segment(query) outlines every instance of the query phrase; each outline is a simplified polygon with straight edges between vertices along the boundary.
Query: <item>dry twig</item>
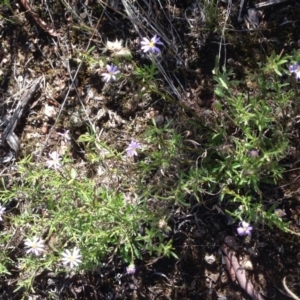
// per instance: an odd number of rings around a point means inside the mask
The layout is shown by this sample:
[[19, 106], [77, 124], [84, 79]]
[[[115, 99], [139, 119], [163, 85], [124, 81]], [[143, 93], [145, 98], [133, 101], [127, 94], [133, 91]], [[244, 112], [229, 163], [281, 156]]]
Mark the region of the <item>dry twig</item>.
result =
[[18, 107], [15, 110], [13, 115], [8, 124], [4, 130], [1, 138], [0, 145], [4, 144], [5, 140], [9, 145], [16, 153], [16, 156], [19, 150], [19, 142], [18, 138], [15, 134], [14, 131], [23, 113], [25, 108], [30, 100], [36, 92], [38, 90], [40, 82], [41, 82], [41, 78], [37, 78], [31, 85], [28, 89], [26, 89], [20, 98]]
[[283, 285], [286, 291], [292, 299], [296, 300], [300, 300], [300, 298], [289, 289], [286, 284], [286, 277], [284, 277], [283, 281]]
[[236, 257], [231, 249], [224, 243], [222, 243], [221, 247], [226, 265], [227, 268], [231, 278], [233, 281], [237, 280], [240, 286], [246, 291], [248, 295], [252, 297], [253, 300], [263, 300], [263, 298], [261, 294], [257, 291], [255, 289], [251, 281], [246, 277], [246, 273], [244, 269], [240, 266]]

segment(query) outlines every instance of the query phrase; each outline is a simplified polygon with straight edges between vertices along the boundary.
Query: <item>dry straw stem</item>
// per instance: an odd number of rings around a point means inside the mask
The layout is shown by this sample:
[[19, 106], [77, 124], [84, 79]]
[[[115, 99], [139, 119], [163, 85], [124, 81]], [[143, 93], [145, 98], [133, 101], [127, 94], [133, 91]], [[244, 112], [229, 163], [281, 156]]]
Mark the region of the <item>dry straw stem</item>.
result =
[[291, 298], [296, 300], [300, 300], [300, 298], [296, 295], [287, 287], [286, 282], [286, 277], [284, 277], [283, 281], [283, 285], [285, 289]]

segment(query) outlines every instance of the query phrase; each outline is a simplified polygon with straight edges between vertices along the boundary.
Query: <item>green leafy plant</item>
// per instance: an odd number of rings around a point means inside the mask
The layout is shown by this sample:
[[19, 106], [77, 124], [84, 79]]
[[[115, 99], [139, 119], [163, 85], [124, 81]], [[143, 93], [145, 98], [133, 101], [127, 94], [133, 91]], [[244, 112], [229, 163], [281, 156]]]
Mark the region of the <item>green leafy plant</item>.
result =
[[147, 65], [137, 66], [136, 65], [135, 72], [136, 77], [144, 82], [150, 82], [154, 80], [155, 79], [155, 75], [158, 74], [157, 66], [156, 65], [154, 61], [152, 61], [150, 66]]
[[[17, 259], [20, 271], [25, 279], [18, 283], [19, 288], [31, 289], [34, 277], [42, 270], [47, 269], [58, 272], [64, 269], [61, 262], [61, 255], [64, 250], [74, 246], [78, 248], [82, 257], [82, 264], [78, 267], [86, 271], [93, 270], [96, 266], [101, 264], [101, 260], [109, 255], [121, 255], [125, 262], [133, 262], [135, 258], [142, 258], [141, 252], [146, 251], [160, 255], [175, 255], [171, 245], [160, 228], [159, 220], [163, 217], [160, 213], [155, 213], [147, 207], [147, 201], [133, 194], [131, 199], [125, 198], [122, 193], [110, 190], [101, 186], [96, 186], [93, 180], [80, 177], [76, 169], [69, 167], [70, 161], [67, 156], [55, 165], [50, 164], [57, 169], [48, 169], [42, 164], [34, 163], [29, 156], [19, 162], [17, 167], [20, 177], [19, 182], [9, 189], [5, 189], [0, 192], [1, 202], [5, 204], [12, 199], [19, 199], [17, 205], [19, 213], [10, 216], [10, 228], [18, 228], [23, 240], [36, 236], [42, 238], [44, 245], [41, 249], [43, 256], [37, 256], [25, 252], [21, 243], [17, 244], [10, 251], [15, 253], [17, 249], [23, 254], [16, 258], [6, 252], [11, 259], [1, 259], [0, 264], [3, 272], [7, 272], [6, 264]], [[13, 234], [9, 232], [0, 236], [2, 247], [6, 248], [10, 241], [9, 237]]]
[[[274, 215], [275, 206], [267, 207], [263, 204], [261, 188], [261, 184], [276, 184], [281, 177], [284, 170], [281, 161], [286, 155], [289, 146], [287, 116], [295, 114], [291, 105], [296, 91], [290, 88], [289, 82], [282, 81], [281, 74], [286, 73], [285, 65], [289, 60], [289, 56], [282, 57], [272, 54], [268, 61], [258, 74], [253, 74], [259, 87], [250, 95], [234, 77], [233, 73], [222, 67], [222, 72], [215, 70], [215, 79], [217, 83], [215, 94], [220, 97], [213, 103], [214, 111], [214, 132], [206, 132], [207, 141], [198, 160], [196, 167], [190, 169], [188, 173], [183, 174], [180, 182], [182, 190], [194, 195], [205, 194], [219, 194], [222, 200], [229, 201], [232, 211], [227, 211], [238, 220], [251, 220], [255, 222], [263, 222], [288, 232], [287, 226], [281, 219]], [[258, 211], [261, 212], [258, 219]], [[242, 211], [238, 208], [242, 206]]]

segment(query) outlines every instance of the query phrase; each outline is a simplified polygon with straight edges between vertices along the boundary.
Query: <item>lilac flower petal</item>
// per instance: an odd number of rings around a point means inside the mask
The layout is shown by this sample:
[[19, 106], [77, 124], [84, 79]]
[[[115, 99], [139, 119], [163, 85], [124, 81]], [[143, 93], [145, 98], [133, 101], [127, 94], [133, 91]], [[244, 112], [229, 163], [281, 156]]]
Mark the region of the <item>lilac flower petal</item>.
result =
[[148, 45], [150, 43], [150, 39], [149, 41], [148, 39], [144, 37], [141, 43], [143, 45]]
[[295, 75], [296, 79], [300, 79], [300, 62], [299, 62], [297, 63], [296, 63], [292, 65], [289, 66], [289, 70], [291, 73], [295, 73]]
[[153, 43], [163, 45], [162, 41], [161, 43], [159, 36], [158, 38], [157, 35], [154, 35], [154, 36], [151, 40]]
[[131, 141], [131, 142], [125, 150], [128, 156], [133, 157], [133, 156], [137, 156], [138, 154], [136, 150], [137, 149], [141, 148], [141, 147], [140, 143], [133, 141]]
[[135, 265], [131, 264], [127, 267], [126, 266], [126, 270], [127, 274], [134, 274], [136, 272], [136, 268]]
[[245, 234], [245, 232], [243, 228], [242, 227], [238, 227], [240, 228], [237, 228], [237, 231], [240, 236], [246, 235]]
[[113, 65], [108, 65], [106, 66], [108, 73], [102, 73], [101, 76], [103, 76], [103, 80], [108, 83], [111, 80], [116, 80], [116, 76], [115, 75], [120, 73], [120, 72], [117, 68], [117, 66], [115, 66], [112, 64]]
[[2, 216], [6, 208], [4, 207], [0, 204], [0, 221], [3, 221]]
[[286, 214], [285, 209], [275, 209], [274, 213], [279, 217], [283, 217], [287, 215]]
[[54, 152], [49, 153], [49, 157], [52, 159], [47, 160], [46, 163], [47, 167], [50, 168], [58, 169], [59, 168], [62, 166], [61, 161], [62, 160], [59, 156], [59, 155], [56, 151], [52, 151]]
[[152, 47], [151, 50], [153, 53], [159, 53], [162, 51], [160, 49], [156, 47]]
[[251, 235], [251, 232], [253, 229], [254, 228], [248, 225], [250, 224], [244, 221], [242, 221], [240, 227], [237, 228], [237, 230], [238, 234], [242, 236], [245, 235]]
[[38, 256], [44, 251], [44, 241], [42, 239], [35, 237], [32, 240], [28, 239], [25, 242], [25, 246], [29, 248], [26, 252], [26, 254], [32, 253]]

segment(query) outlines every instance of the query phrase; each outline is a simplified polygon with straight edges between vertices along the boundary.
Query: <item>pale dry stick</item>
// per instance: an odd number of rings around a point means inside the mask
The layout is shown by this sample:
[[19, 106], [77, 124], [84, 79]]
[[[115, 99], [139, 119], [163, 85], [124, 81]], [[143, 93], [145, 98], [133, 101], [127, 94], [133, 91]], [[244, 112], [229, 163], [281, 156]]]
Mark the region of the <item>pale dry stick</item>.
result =
[[[183, 46], [182, 42], [178, 33], [178, 32], [175, 27], [172, 23], [171, 17], [170, 14], [167, 14], [165, 9], [164, 8], [164, 7], [161, 2], [161, 1], [158, 0], [158, 1], [160, 8], [160, 9], [163, 13], [168, 21], [169, 22], [170, 30], [168, 30], [172, 35], [172, 36], [176, 35], [178, 39], [179, 39], [182, 46]], [[162, 31], [162, 27], [160, 27], [160, 31]], [[168, 38], [163, 36], [162, 36], [164, 38]], [[171, 45], [169, 44], [168, 46], [170, 47]], [[174, 17], [173, 18], [174, 20]], [[168, 42], [168, 39], [167, 40]]]
[[[76, 85], [74, 82], [77, 77], [78, 74], [83, 62], [83, 60], [81, 60], [79, 65], [75, 73], [74, 77], [71, 76], [71, 83], [65, 96], [57, 117], [54, 124], [53, 125], [50, 129], [43, 147], [41, 149], [39, 154], [38, 155], [38, 160], [40, 159], [45, 148], [49, 140], [53, 130], [55, 127], [62, 112], [68, 98], [68, 97], [73, 85], [74, 86], [76, 90]], [[89, 40], [85, 51], [89, 51], [88, 50], [90, 47], [91, 41], [92, 41], [98, 27], [101, 19], [102, 19], [103, 13], [102, 13], [101, 17], [100, 17], [92, 34]], [[69, 70], [69, 64], [67, 64], [68, 68]]]
[[101, 5], [106, 8], [106, 7], [112, 10], [116, 13], [120, 14], [123, 17], [128, 19], [128, 17], [119, 10], [115, 9], [115, 8], [104, 1], [102, 0], [97, 0], [97, 2]]
[[[19, 81], [16, 75], [16, 64], [14, 61], [14, 65], [13, 69], [14, 73], [14, 78], [18, 86], [19, 90], [23, 90], [27, 88], [25, 85], [26, 83], [26, 77], [27, 76], [23, 77], [18, 76], [20, 77], [18, 78], [23, 80]], [[25, 70], [29, 70], [27, 69], [27, 65], [28, 65], [30, 61], [34, 59], [33, 55], [32, 57], [30, 57], [26, 62], [24, 66], [23, 64], [23, 73]]]
[[22, 88], [22, 87], [17, 77], [16, 72], [17, 74], [16, 69], [16, 61], [14, 61], [13, 70], [13, 74], [15, 81], [18, 86], [18, 89], [21, 90]]
[[300, 300], [300, 298], [296, 295], [287, 287], [286, 282], [286, 277], [284, 277], [283, 281], [283, 285], [288, 294], [295, 300]]
[[219, 59], [221, 56], [221, 50], [223, 45], [225, 45], [224, 50], [224, 60], [225, 64], [227, 60], [226, 57], [226, 45], [225, 32], [226, 26], [228, 22], [230, 15], [231, 8], [232, 2], [232, 0], [229, 0], [228, 3], [226, 15], [224, 25], [222, 29], [221, 42], [220, 41], [219, 52]]
[[238, 22], [241, 22], [239, 23], [243, 22], [244, 18], [243, 15], [244, 7], [246, 3], [244, 2], [247, 0], [241, 0], [240, 3], [240, 8], [238, 16]]
[[[93, 32], [93, 31], [92, 27], [87, 26], [84, 22], [83, 20], [75, 11], [68, 3], [66, 0], [61, 0], [66, 9], [78, 23], [80, 27], [89, 32]], [[72, 26], [76, 28], [78, 26], [76, 26], [74, 25]]]
[[91, 120], [87, 112], [83, 102], [82, 101], [81, 97], [78, 91], [76, 84], [74, 84], [74, 83], [76, 79], [76, 73], [73, 78], [72, 75], [72, 73], [69, 62], [68, 60], [67, 65], [68, 71], [70, 75], [71, 82], [74, 87], [74, 89], [76, 93], [78, 99], [83, 109], [88, 120], [90, 125], [94, 132], [95, 130], [94, 125], [93, 125]]
[[8, 143], [11, 148], [15, 151], [16, 155], [18, 154], [19, 150], [19, 140], [17, 136], [15, 135], [14, 131], [19, 121], [23, 114], [25, 108], [28, 104], [29, 100], [32, 98], [39, 88], [40, 83], [43, 77], [39, 77], [32, 82], [30, 87], [27, 87], [23, 92], [19, 100], [19, 103], [14, 112], [7, 126], [4, 130], [1, 137], [0, 144], [4, 144], [5, 140]]
[[256, 8], [263, 8], [277, 4], [280, 4], [285, 2], [288, 0], [270, 0], [268, 1], [257, 3], [255, 5]]
[[54, 22], [51, 11], [50, 10], [48, 5], [47, 0], [43, 1], [43, 2], [46, 8], [46, 10], [48, 13], [50, 19], [52, 23], [53, 28], [54, 26]]
[[247, 279], [246, 275], [246, 271], [239, 265], [238, 261], [233, 252], [225, 243], [222, 243], [221, 248], [226, 265], [227, 268], [229, 273], [232, 280], [233, 281], [237, 280], [239, 284], [247, 293], [254, 300], [264, 300], [263, 296], [257, 291], [255, 289], [250, 279]]
[[61, 0], [66, 9], [75, 19], [81, 23], [83, 23], [82, 19], [81, 18], [72, 8], [67, 1], [63, 0]]

